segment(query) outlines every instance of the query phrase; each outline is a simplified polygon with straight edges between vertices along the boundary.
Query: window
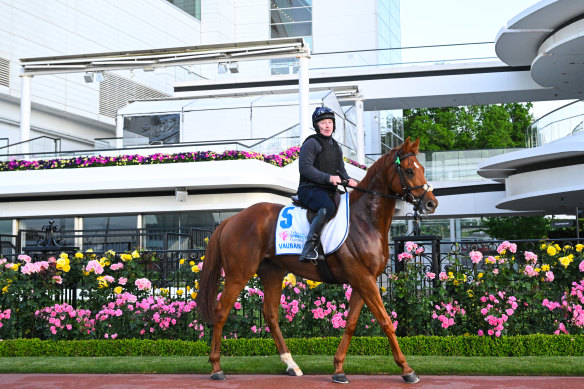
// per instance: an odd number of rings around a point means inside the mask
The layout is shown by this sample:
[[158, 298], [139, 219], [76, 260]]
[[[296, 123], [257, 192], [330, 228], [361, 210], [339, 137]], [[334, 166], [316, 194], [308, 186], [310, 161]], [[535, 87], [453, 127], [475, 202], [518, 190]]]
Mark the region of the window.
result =
[[171, 3], [194, 17], [199, 20], [201, 20], [201, 0], [167, 0]]
[[124, 117], [124, 146], [128, 146], [148, 144], [172, 144], [180, 142], [180, 114], [175, 114], [150, 115], [138, 116], [134, 116]]
[[[299, 37], [304, 37], [310, 48], [312, 45], [312, 0], [271, 0], [270, 4], [270, 38]], [[296, 58], [285, 58], [281, 59], [276, 59], [271, 61], [271, 71], [272, 75], [287, 74], [293, 74], [298, 72], [298, 64]]]
[[119, 252], [131, 251], [140, 245], [139, 235], [137, 233], [137, 215], [131, 216], [117, 216], [85, 217], [83, 220], [83, 249], [86, 250], [90, 248], [97, 252], [111, 250]]

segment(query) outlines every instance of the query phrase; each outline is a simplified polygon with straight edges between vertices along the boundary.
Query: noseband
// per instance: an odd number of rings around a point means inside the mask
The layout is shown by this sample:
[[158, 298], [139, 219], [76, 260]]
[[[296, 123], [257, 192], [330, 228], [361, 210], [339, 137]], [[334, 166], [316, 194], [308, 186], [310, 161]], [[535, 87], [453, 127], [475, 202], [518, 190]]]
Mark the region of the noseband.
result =
[[[432, 186], [428, 184], [413, 186], [413, 187], [408, 184], [404, 177], [401, 162], [400, 161], [416, 154], [410, 153], [400, 156], [398, 151], [396, 152], [394, 162], [397, 166], [397, 171], [399, 175], [400, 181], [404, 194], [400, 196], [396, 194], [387, 194], [367, 189], [340, 184], [346, 188], [347, 187], [377, 196], [385, 198], [400, 199], [398, 200], [406, 201], [410, 198], [415, 210], [419, 209], [422, 203], [422, 199], [425, 197], [426, 193], [433, 190]], [[417, 197], [411, 191], [419, 188], [423, 188], [424, 192], [421, 196]]]

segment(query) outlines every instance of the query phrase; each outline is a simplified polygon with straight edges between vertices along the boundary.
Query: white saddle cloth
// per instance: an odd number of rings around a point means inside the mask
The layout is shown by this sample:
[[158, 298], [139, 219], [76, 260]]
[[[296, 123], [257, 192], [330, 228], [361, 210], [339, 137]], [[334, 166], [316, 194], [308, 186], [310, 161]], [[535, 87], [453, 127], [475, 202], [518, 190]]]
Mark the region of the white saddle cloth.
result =
[[[285, 207], [280, 211], [278, 219], [275, 237], [276, 251], [276, 255], [300, 255], [306, 241], [310, 226], [306, 216], [307, 210], [291, 204]], [[341, 195], [341, 200], [335, 218], [328, 222], [324, 227], [320, 238], [325, 255], [331, 254], [343, 244], [347, 237], [349, 229], [349, 198], [347, 193]]]

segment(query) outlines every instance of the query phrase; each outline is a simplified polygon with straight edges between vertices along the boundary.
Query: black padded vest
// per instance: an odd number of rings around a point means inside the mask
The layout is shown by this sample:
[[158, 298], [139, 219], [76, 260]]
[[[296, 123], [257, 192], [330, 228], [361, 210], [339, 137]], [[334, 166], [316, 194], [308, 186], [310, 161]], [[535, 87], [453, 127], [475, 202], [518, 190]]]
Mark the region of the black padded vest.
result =
[[[328, 138], [323, 137], [317, 133], [308, 137], [305, 141], [311, 138], [315, 138], [321, 146], [322, 150], [315, 159], [314, 166], [319, 170], [330, 175], [338, 175], [338, 170], [342, 167], [338, 165], [342, 162], [342, 151], [338, 143], [332, 138], [332, 144], [328, 143]], [[310, 182], [301, 176], [300, 178], [300, 182]]]

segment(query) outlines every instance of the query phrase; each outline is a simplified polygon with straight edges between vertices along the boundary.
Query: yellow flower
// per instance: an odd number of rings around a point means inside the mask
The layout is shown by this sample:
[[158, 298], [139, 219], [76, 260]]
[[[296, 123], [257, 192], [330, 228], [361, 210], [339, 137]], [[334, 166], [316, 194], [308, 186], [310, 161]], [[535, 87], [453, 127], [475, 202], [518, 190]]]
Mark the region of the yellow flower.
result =
[[180, 259], [179, 264], [182, 265], [185, 263], [185, 259]]
[[198, 290], [199, 288], [199, 282], [197, 281], [195, 281], [194, 286], [194, 288]]
[[83, 257], [83, 253], [81, 252], [77, 252], [74, 257], [80, 259], [84, 258]]
[[205, 256], [204, 254], [201, 258], [201, 261], [205, 260]]
[[183, 291], [182, 289], [178, 289], [180, 290], [176, 290], [178, 291], [176, 292], [178, 296], [182, 296], [184, 292]]
[[545, 250], [547, 246], [545, 243], [542, 243], [542, 245], [540, 247], [541, 250]]
[[294, 274], [290, 273], [288, 273], [288, 274], [284, 279], [282, 283], [282, 289], [285, 288], [286, 284], [286, 283], [290, 283], [293, 286], [297, 285], [296, 284], [296, 278]]
[[[70, 269], [69, 263], [69, 259], [65, 257], [61, 257], [61, 255], [58, 260], [56, 262], [56, 267], [58, 270], [62, 270], [66, 272], [68, 272]], [[69, 270], [64, 270], [67, 269]]]
[[98, 288], [104, 288], [108, 286], [108, 284], [106, 280], [105, 280], [103, 276], [99, 276], [101, 277], [97, 277], [98, 284], [99, 282]]
[[482, 272], [478, 274], [478, 278], [480, 279], [481, 278], [484, 276], [484, 272], [483, 274]]
[[191, 298], [194, 299], [197, 297], [197, 293], [196, 292], [192, 292], [191, 294]]
[[559, 262], [562, 263], [560, 264], [566, 268], [570, 263], [571, 262], [569, 257], [566, 256], [564, 257], [559, 258]]
[[386, 288], [382, 286], [381, 289], [382, 293], [385, 293], [386, 292]]
[[136, 250], [134, 250], [131, 254], [132, 258], [138, 258], [140, 257], [140, 253]]
[[191, 269], [193, 273], [199, 273], [199, 269], [198, 266], [192, 266]]
[[2, 288], [2, 292], [3, 294], [7, 292], [8, 290], [8, 286], [9, 285], [5, 286]]
[[205, 239], [204, 237], [204, 242], [207, 244], [209, 242], [209, 238], [207, 236]]
[[473, 295], [473, 291], [472, 290], [468, 290], [467, 293], [470, 298], [471, 298], [475, 295]]
[[454, 275], [453, 272], [448, 272], [448, 280], [450, 280], [454, 279]]
[[548, 246], [547, 251], [548, 255], [553, 256], [557, 254], [557, 251], [555, 247], [553, 246]]
[[453, 285], [457, 286], [458, 284], [459, 286], [459, 282], [456, 280], [454, 280], [453, 283]]
[[121, 294], [122, 292], [122, 287], [120, 286], [116, 286], [118, 287], [114, 288], [114, 293], [117, 294]]
[[584, 245], [582, 244], [577, 244], [576, 246], [576, 250], [577, 252], [581, 252], [584, 248]]
[[570, 245], [564, 245], [563, 249], [564, 251], [568, 251], [572, 249], [572, 246]]
[[66, 253], [60, 253], [59, 258], [66, 259], [68, 260], [68, 254]]
[[310, 280], [306, 280], [306, 282], [310, 289], [314, 289], [315, 288], [322, 283]]
[[187, 292], [190, 292], [191, 287], [188, 285], [186, 287]]
[[194, 261], [190, 261], [189, 264], [190, 266], [194, 266], [195, 264], [195, 262]]
[[109, 250], [104, 254], [114, 256], [116, 255], [116, 252], [115, 251], [110, 249], [111, 250]]
[[169, 289], [161, 288], [160, 290], [161, 294], [165, 295], [168, 294], [169, 294]]
[[133, 259], [132, 255], [125, 253], [126, 254], [121, 254], [120, 258], [125, 262], [130, 261]]
[[541, 266], [541, 270], [544, 272], [546, 272], [550, 270], [550, 266], [546, 264], [545, 264]]

